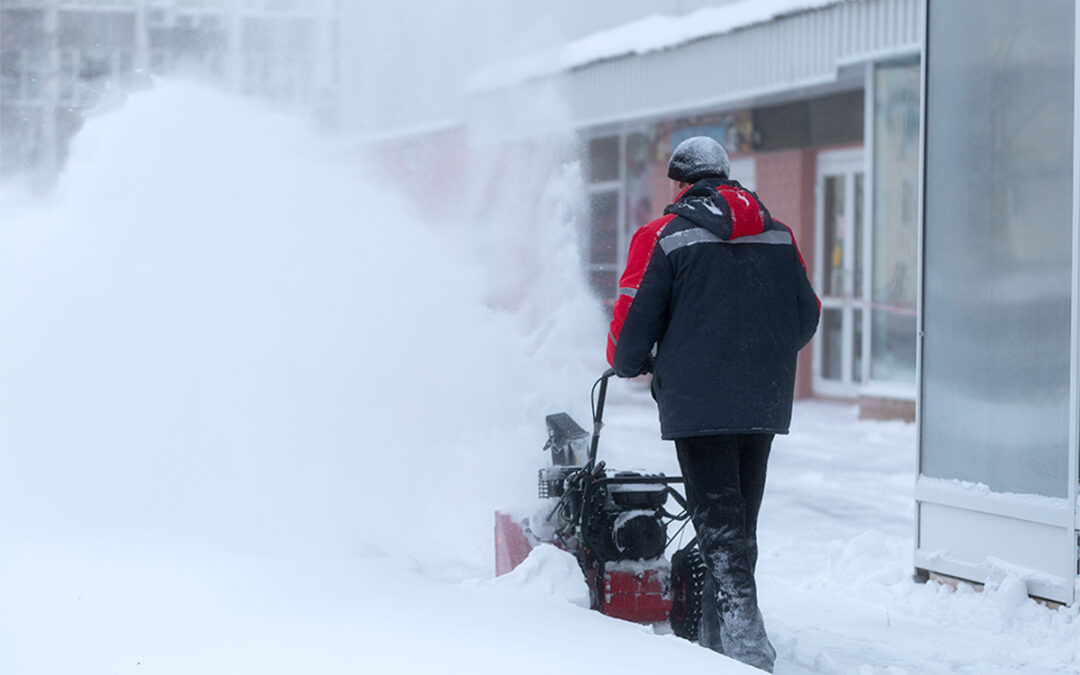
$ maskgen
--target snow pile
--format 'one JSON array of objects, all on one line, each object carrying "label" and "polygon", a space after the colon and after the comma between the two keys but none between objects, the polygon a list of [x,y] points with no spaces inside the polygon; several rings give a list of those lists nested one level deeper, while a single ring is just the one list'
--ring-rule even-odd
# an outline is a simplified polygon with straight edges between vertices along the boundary
[{"label": "snow pile", "polygon": [[962,582],[956,589],[935,583],[919,584],[912,580],[913,482],[915,459],[915,426],[896,422],[858,421],[856,408],[805,402],[796,405],[791,435],[775,440],[759,527],[760,557],[757,576],[763,614],[780,657],[776,673],[855,673],[873,675],[916,673],[956,673],[1050,675],[1080,672],[1080,614],[1077,607],[1050,610],[1027,597],[1021,577],[1007,572],[980,592]]},{"label": "snow pile", "polygon": [[467,89],[476,95],[581,67],[604,60],[668,49],[695,40],[728,33],[772,20],[786,15],[836,4],[837,0],[744,0],[718,7],[705,8],[680,16],[655,15],[597,32],[558,47],[486,67],[472,76]]},{"label": "snow pile", "polygon": [[[138,540],[136,546],[87,547],[71,541],[16,543],[5,531],[0,622],[0,671],[28,675],[64,672],[155,673],[335,673],[339,672],[562,673],[704,671],[727,674],[757,672],[660,631],[607,618],[566,600],[585,599],[571,558],[553,547],[541,547],[514,573],[497,580],[457,577],[458,584],[434,581],[444,573],[408,556],[356,552],[345,558],[297,547],[288,556],[201,555],[199,551]],[[768,631],[779,653],[776,675],[835,674],[884,675],[975,673],[982,675],[1061,675],[1080,672],[1080,614],[1077,607],[1051,610],[1025,597],[1020,579],[1008,576],[978,592],[968,585],[917,584],[911,580],[913,425],[858,421],[855,407],[804,401],[796,404],[791,435],[776,439],[759,527],[758,589]],[[655,406],[646,390],[613,382],[601,454],[611,465],[677,472],[671,447],[659,442]]]},{"label": "snow pile", "polygon": [[504,592],[512,592],[536,598],[549,598],[586,608],[590,605],[589,589],[576,559],[573,555],[550,544],[541,544],[532,550],[526,560],[511,572],[495,579],[491,582],[493,587]]},{"label": "snow pile", "polygon": [[907,581],[912,574],[905,564],[909,551],[906,542],[891,541],[881,530],[867,530],[847,542],[834,542],[829,568],[829,578],[832,582],[848,586],[883,585],[888,586]]},{"label": "snow pile", "polygon": [[[426,229],[398,197],[361,182],[354,167],[297,121],[193,86],[162,82],[117,110],[88,121],[72,147],[70,162],[49,205],[4,214],[3,281],[3,523],[5,535],[110,537],[142,543],[159,537],[248,552],[367,547],[411,553],[426,565],[463,564],[489,570],[492,511],[499,504],[535,490],[535,469],[543,439],[543,414],[565,406],[587,388],[586,349],[599,367],[602,334],[586,292],[552,265],[556,289],[573,301],[530,298],[544,322],[489,308],[489,281],[471,252]],[[572,368],[582,381],[558,379]]]},{"label": "snow pile", "polygon": [[497,673],[591,675],[600,672],[664,672],[672,664],[722,675],[758,672],[668,635],[654,635],[653,629],[611,619],[568,603],[481,584],[471,589],[438,582],[413,570],[399,558],[362,557],[345,560],[322,557],[283,559],[236,557],[190,559],[176,553],[166,557],[143,551],[133,558],[113,558],[81,554],[74,557],[49,556],[43,550],[11,556],[3,570],[6,584],[0,639],[0,670],[7,675],[53,675],[60,673],[160,674],[164,675],[256,673],[266,675],[384,673],[389,675]]}]

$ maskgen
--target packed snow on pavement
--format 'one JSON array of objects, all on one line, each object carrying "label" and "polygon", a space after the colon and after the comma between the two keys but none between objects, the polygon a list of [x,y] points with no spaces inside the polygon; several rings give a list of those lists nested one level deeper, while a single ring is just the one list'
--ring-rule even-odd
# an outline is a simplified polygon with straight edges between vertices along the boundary
[{"label": "packed snow on pavement", "polygon": [[[564,409],[586,424],[589,386],[602,369],[604,320],[579,276],[572,215],[557,207],[528,234],[547,243],[533,250],[528,296],[513,309],[492,309],[493,284],[500,279],[490,240],[475,247],[454,237],[486,223],[436,229],[401,196],[357,172],[343,154],[295,121],[188,85],[161,82],[116,110],[87,121],[54,194],[42,201],[4,192],[0,297],[3,323],[0,440],[0,670],[7,675],[70,673],[443,673],[755,672],[655,627],[617,621],[587,610],[587,591],[572,557],[543,546],[510,575],[493,579],[493,511],[532,503],[545,437],[543,415]],[[797,403],[791,435],[776,439],[759,527],[758,590],[781,674],[1080,673],[1080,623],[1076,608],[1049,609],[1029,599],[1016,575],[981,590],[912,581],[914,430],[910,423],[858,421],[852,406],[810,401]],[[654,404],[641,382],[612,382],[600,452],[611,467],[679,473],[671,445],[660,440]],[[574,204],[572,169],[549,186],[550,199]]]}]

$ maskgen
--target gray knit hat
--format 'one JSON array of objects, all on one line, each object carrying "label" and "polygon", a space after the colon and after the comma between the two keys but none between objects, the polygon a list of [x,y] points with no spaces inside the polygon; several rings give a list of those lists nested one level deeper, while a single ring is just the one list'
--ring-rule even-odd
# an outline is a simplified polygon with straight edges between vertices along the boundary
[{"label": "gray knit hat", "polygon": [[673,150],[668,167],[668,177],[679,182],[693,183],[707,176],[719,176],[727,178],[730,172],[730,161],[724,147],[712,138],[704,136],[694,136],[683,141]]}]

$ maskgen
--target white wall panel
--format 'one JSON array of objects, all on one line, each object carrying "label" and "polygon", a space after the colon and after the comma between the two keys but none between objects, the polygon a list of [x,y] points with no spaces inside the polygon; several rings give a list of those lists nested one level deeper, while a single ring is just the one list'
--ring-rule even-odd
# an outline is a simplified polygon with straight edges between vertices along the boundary
[{"label": "white wall panel", "polygon": [[1066,535],[1065,528],[973,510],[924,502],[919,505],[919,541],[916,564],[931,570],[979,582],[1001,581],[1005,576],[1012,574],[1024,580],[1031,594],[1063,602],[1072,601],[1072,586],[1075,573],[1075,562],[1063,552],[1062,542]]}]

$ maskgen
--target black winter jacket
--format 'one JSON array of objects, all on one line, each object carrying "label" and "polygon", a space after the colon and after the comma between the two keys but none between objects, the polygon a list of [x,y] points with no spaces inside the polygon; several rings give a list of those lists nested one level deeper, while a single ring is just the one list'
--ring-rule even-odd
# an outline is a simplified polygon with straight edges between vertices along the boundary
[{"label": "black winter jacket", "polygon": [[684,191],[661,218],[638,230],[632,240],[626,269],[622,277],[608,340],[607,357],[619,377],[630,377],[653,371],[653,392],[659,407],[662,435],[665,439],[728,433],[787,433],[790,422],[798,351],[808,343],[816,329],[821,309],[790,228],[772,218],[757,196],[734,181],[706,177]]}]

